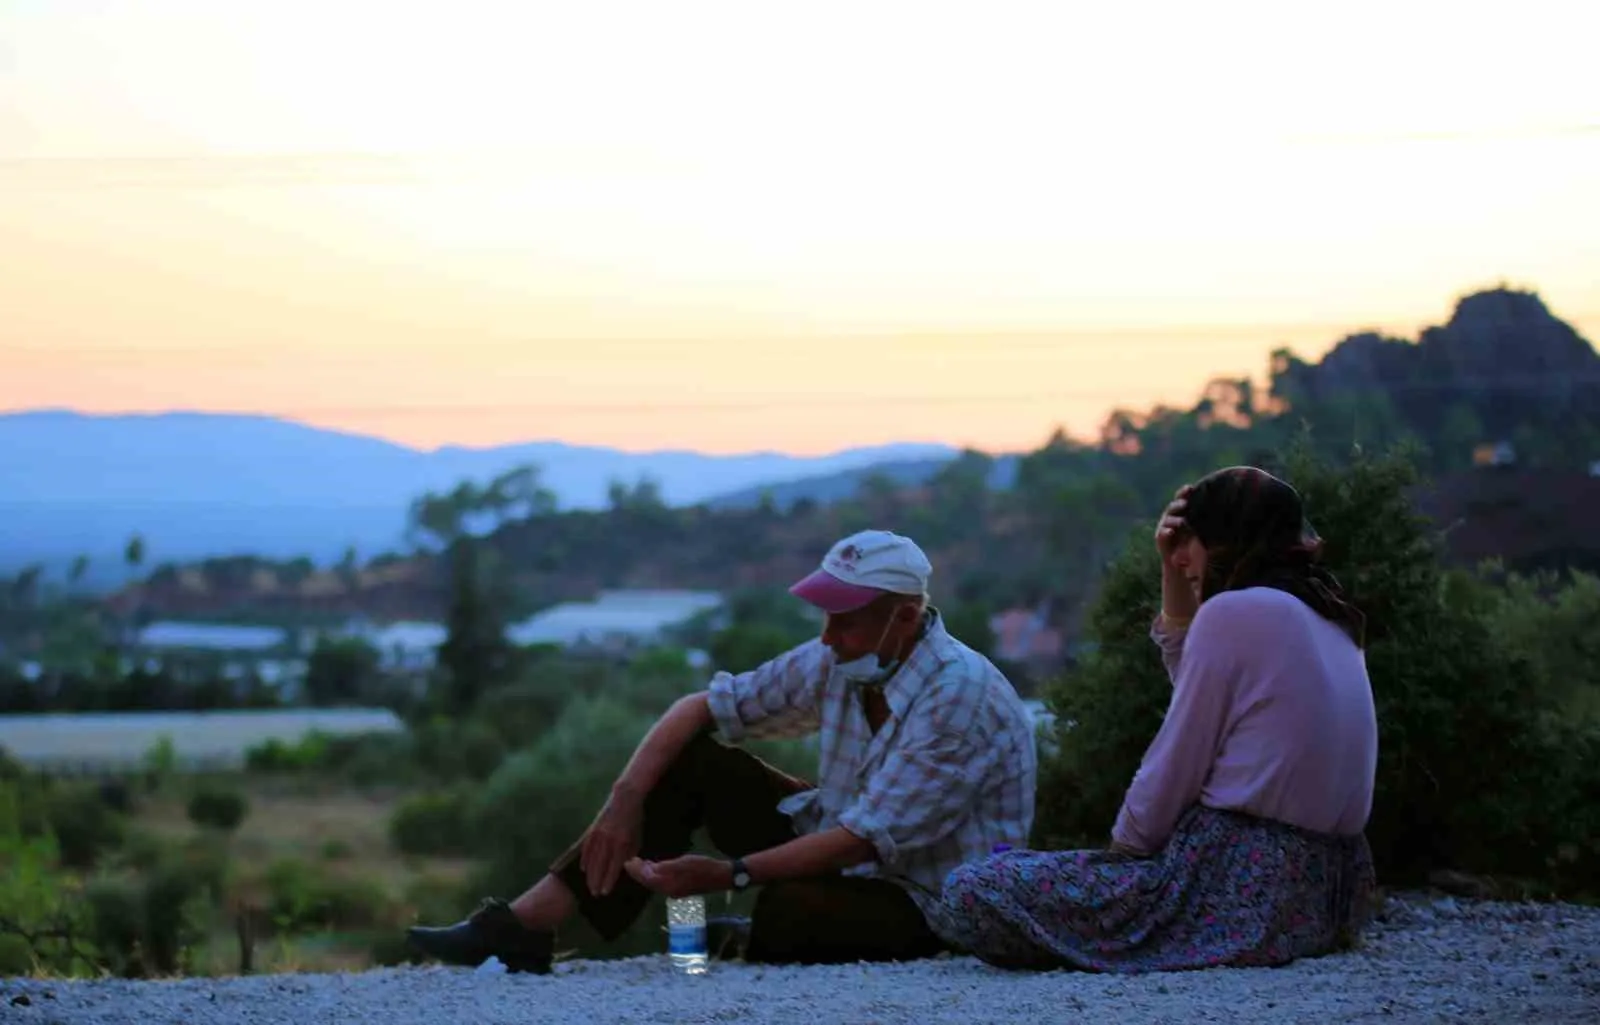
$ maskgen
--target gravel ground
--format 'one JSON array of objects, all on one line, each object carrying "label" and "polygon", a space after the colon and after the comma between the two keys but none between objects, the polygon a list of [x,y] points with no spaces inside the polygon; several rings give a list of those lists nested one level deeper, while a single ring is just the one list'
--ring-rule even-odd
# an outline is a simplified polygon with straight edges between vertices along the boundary
[{"label": "gravel ground", "polygon": [[289,975],[151,982],[0,979],[0,1022],[269,1025],[330,1022],[375,1025],[572,1022],[722,1022],[887,1023],[1100,1021],[1121,1023],[1326,1021],[1600,1023],[1600,909],[1559,905],[1507,904],[1410,895],[1391,900],[1357,952],[1304,961],[1279,969],[1230,969],[1120,977],[1069,972],[1017,973],[998,971],[969,958],[944,958],[910,964],[777,968],[715,963],[706,977],[675,977],[662,958],[562,962],[550,976],[481,975],[465,969],[415,967],[331,975]]}]

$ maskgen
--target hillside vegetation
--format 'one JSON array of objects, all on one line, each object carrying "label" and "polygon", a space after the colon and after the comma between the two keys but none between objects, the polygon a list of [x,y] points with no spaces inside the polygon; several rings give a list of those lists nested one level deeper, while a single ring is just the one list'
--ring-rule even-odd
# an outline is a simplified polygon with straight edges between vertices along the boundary
[{"label": "hillside vegetation", "polygon": [[[1468,562],[1497,554],[1518,570],[1567,565],[1600,568],[1600,548],[1583,527],[1600,489],[1588,470],[1600,457],[1600,359],[1593,347],[1529,293],[1500,289],[1463,297],[1449,322],[1410,341],[1363,334],[1345,339],[1314,364],[1284,350],[1273,353],[1264,390],[1248,380],[1214,379],[1188,409],[1114,410],[1095,439],[1078,441],[1058,433],[1037,451],[1003,459],[972,451],[950,461],[891,465],[842,486],[836,476],[774,488],[764,497],[671,508],[652,480],[613,481],[605,509],[563,512],[535,466],[508,467],[501,475],[418,497],[411,509],[413,550],[328,568],[239,556],[186,565],[165,564],[106,605],[120,615],[311,621],[360,613],[383,619],[441,617],[448,601],[450,572],[439,552],[462,533],[485,534],[503,576],[508,615],[515,617],[561,600],[588,599],[601,588],[682,587],[733,590],[776,587],[809,570],[833,539],[867,525],[888,526],[917,538],[935,559],[937,599],[993,608],[1048,600],[1069,636],[1098,585],[1101,567],[1128,527],[1158,507],[1177,485],[1221,464],[1271,461],[1308,425],[1316,451],[1341,458],[1355,444],[1377,452],[1403,441],[1415,442],[1422,479],[1413,497],[1448,533],[1443,557]],[[1473,463],[1478,449],[1502,443],[1516,456],[1514,466],[1487,471]]]}]

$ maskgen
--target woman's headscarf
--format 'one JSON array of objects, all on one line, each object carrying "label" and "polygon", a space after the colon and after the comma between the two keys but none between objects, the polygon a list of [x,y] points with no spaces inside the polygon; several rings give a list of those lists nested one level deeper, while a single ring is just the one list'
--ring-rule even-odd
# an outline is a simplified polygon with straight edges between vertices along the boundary
[{"label": "woman's headscarf", "polygon": [[1250,587],[1273,587],[1293,595],[1317,613],[1343,628],[1359,646],[1364,643],[1365,615],[1347,600],[1335,576],[1318,562],[1322,541],[1305,517],[1302,500],[1293,486],[1255,467],[1231,467],[1211,473],[1196,483],[1188,495],[1183,517],[1207,552],[1207,566],[1202,581],[1202,599],[1225,591]]}]

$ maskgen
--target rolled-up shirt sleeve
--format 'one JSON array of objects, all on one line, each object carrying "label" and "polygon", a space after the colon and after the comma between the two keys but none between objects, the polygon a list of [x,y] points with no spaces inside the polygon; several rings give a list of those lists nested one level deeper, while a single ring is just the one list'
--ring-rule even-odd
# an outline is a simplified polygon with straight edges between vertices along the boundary
[{"label": "rolled-up shirt sleeve", "polygon": [[717,672],[708,685],[708,704],[716,725],[725,740],[734,744],[746,739],[791,738],[814,733],[820,726],[820,697],[828,672],[828,651],[817,638],[796,647],[745,673]]},{"label": "rolled-up shirt sleeve", "polygon": [[999,757],[999,750],[963,701],[946,716],[936,717],[922,735],[908,739],[890,752],[857,799],[840,814],[839,824],[851,833],[873,843],[881,865],[892,868],[905,852],[938,842],[956,828],[971,809],[975,793]]},{"label": "rolled-up shirt sleeve", "polygon": [[1170,837],[1179,817],[1200,795],[1216,759],[1239,674],[1239,664],[1226,619],[1203,607],[1192,627],[1176,638],[1169,634],[1165,640],[1181,650],[1181,661],[1175,651],[1172,663],[1174,690],[1165,717],[1128,789],[1113,828],[1112,839],[1120,845],[1147,855],[1161,849]]}]

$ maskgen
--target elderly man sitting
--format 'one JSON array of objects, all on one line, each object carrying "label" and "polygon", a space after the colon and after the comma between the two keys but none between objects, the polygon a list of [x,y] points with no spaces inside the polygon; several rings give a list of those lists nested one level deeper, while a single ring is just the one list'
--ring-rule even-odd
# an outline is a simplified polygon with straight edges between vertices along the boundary
[{"label": "elderly man sitting", "polygon": [[[410,928],[408,940],[424,954],[452,964],[478,964],[493,954],[513,971],[549,972],[556,927],[576,911],[609,941],[628,929],[655,893],[677,896],[759,887],[744,956],[749,961],[800,963],[902,960],[934,955],[944,947],[925,917],[939,902],[944,879],[959,864],[988,855],[997,844],[1025,845],[1033,820],[1036,761],[1032,721],[1012,685],[990,661],[951,635],[928,598],[929,560],[913,541],[889,531],[858,532],[833,546],[818,569],[789,590],[827,615],[820,635],[744,674],[718,672],[705,690],[677,700],[644,737],[590,828],[549,868],[549,873],[514,901],[487,900],[467,919],[451,926]],[[746,739],[813,735],[821,740],[818,784],[793,778],[732,745]],[[687,854],[695,829],[703,827],[723,859]]]}]

